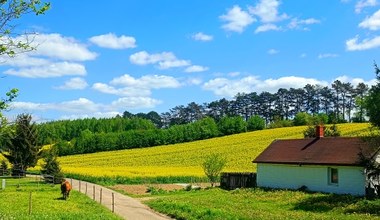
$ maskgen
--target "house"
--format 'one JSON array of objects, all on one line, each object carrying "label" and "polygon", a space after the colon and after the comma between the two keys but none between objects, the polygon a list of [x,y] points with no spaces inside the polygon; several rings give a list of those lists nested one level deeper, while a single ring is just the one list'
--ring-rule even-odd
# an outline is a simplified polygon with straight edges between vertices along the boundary
[{"label": "house", "polygon": [[317,126],[316,131],[316,138],[312,138],[285,140],[275,140],[252,162],[257,163],[257,186],[262,187],[290,189],[298,189],[306,187],[311,191],[315,191],[340,194],[349,194],[362,196],[366,194],[366,188],[368,185],[368,179],[365,173],[365,169],[361,162],[359,155],[360,154],[367,158],[376,156],[379,160],[378,151],[360,138],[356,137],[324,137],[323,126]]}]

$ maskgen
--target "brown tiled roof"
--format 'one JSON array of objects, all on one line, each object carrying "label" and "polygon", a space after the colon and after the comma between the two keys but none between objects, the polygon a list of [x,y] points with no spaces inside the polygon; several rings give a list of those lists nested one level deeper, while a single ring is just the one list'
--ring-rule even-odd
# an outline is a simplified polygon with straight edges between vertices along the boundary
[{"label": "brown tiled roof", "polygon": [[292,164],[338,165],[358,166],[360,161],[358,156],[361,151],[367,157],[371,157],[375,153],[375,149],[371,147],[360,138],[348,137],[337,137],[333,138],[325,137],[320,138],[295,139],[287,140],[276,140],[269,145],[253,162],[256,163],[267,163]]}]

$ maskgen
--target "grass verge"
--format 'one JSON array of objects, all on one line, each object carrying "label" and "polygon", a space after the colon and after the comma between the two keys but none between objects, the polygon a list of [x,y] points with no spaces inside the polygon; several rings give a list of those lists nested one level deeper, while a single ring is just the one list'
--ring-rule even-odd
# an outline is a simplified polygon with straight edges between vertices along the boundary
[{"label": "grass verge", "polygon": [[[70,194],[70,198],[66,201],[61,198],[60,189],[59,185],[50,185],[39,182],[34,179],[22,178],[24,179],[6,179],[6,187],[4,190],[0,190],[0,219],[29,219],[82,219],[121,219],[104,207],[79,192],[73,191]],[[29,207],[30,195],[31,193],[31,210]]]},{"label": "grass verge", "polygon": [[342,195],[315,193],[309,193],[293,191],[279,190],[249,189],[244,189],[229,191],[214,188],[214,189],[191,191],[187,192],[183,191],[155,195],[155,199],[144,202],[155,210],[168,215],[177,219],[283,219],[380,219],[380,200],[376,200],[370,201],[363,198],[346,195]]}]

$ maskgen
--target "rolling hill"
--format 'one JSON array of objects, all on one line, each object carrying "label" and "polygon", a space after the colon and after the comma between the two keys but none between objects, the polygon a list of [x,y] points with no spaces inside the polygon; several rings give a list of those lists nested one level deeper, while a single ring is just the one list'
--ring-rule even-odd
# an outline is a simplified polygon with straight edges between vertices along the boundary
[{"label": "rolling hill", "polygon": [[[200,177],[204,175],[201,165],[206,155],[213,153],[218,153],[224,155],[228,162],[224,171],[245,172],[255,172],[256,166],[251,161],[273,141],[276,139],[283,139],[302,138],[306,126],[281,128],[250,132],[198,141],[178,144],[136,149],[114,151],[68,156],[59,158],[62,167],[64,172],[99,177],[103,176],[140,177],[196,176]],[[366,124],[350,123],[352,124],[339,124],[338,128],[341,132],[342,136],[360,136],[368,133],[370,125]]]}]

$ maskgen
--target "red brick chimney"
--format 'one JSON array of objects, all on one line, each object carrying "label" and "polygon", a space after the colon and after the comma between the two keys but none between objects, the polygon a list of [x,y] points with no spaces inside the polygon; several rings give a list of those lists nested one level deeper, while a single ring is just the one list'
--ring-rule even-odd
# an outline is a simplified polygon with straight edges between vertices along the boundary
[{"label": "red brick chimney", "polygon": [[317,125],[316,128],[316,138],[320,138],[324,137],[324,127],[321,125]]}]

